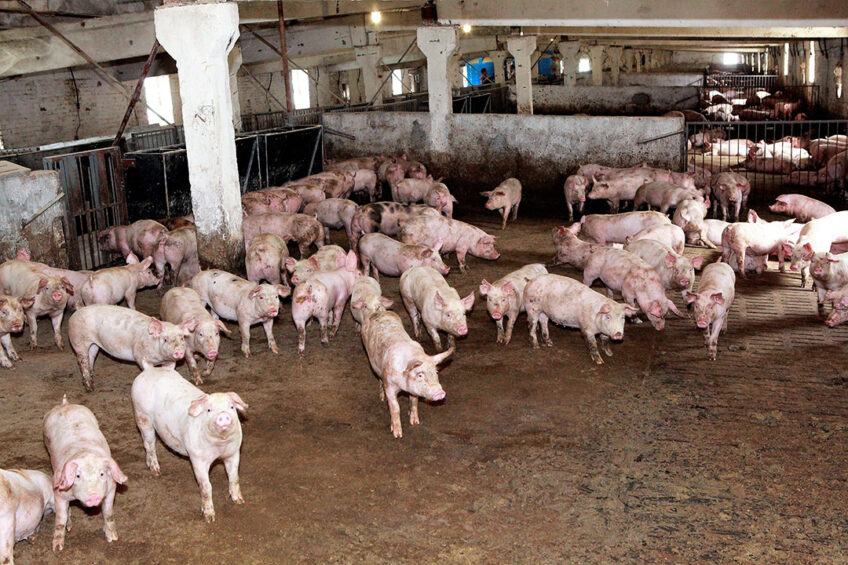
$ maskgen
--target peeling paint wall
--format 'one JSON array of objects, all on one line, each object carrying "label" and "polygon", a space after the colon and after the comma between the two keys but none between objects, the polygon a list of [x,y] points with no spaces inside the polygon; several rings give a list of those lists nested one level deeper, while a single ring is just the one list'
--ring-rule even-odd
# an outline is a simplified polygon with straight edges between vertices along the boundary
[{"label": "peeling paint wall", "polygon": [[[700,90],[696,87],[588,86],[533,85],[534,113],[541,114],[588,113],[595,115],[610,115],[661,114],[673,109],[697,109]],[[510,86],[510,97],[514,97],[514,86]]]},{"label": "peeling paint wall", "polygon": [[620,75],[620,81],[619,86],[664,86],[668,87],[673,86],[701,86],[703,83],[703,71],[701,72],[656,72],[624,73]]}]

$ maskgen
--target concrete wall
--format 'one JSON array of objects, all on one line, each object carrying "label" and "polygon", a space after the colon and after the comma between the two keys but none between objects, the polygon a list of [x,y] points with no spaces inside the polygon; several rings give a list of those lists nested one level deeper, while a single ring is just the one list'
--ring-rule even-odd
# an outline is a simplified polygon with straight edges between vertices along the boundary
[{"label": "concrete wall", "polygon": [[673,51],[669,66],[677,72],[684,72],[688,71],[697,72],[703,72],[704,68],[711,65],[716,66],[723,66],[723,53],[719,52],[678,51]]},{"label": "concrete wall", "polygon": [[62,226],[62,218],[64,214],[64,206],[61,200],[50,207],[40,216],[26,227],[22,229],[22,222],[30,220],[34,214],[62,191],[59,175],[57,171],[32,171],[5,161],[0,161],[0,257],[11,258],[15,256],[16,250],[22,246],[26,246],[34,259],[56,266],[67,267],[67,255],[64,248],[64,236]]},{"label": "concrete wall", "polygon": [[[820,105],[832,115],[841,118],[848,118],[848,49],[842,50],[841,58],[839,40],[826,40],[829,57],[825,58],[821,51],[817,49],[815,84],[819,85],[819,95]],[[841,96],[837,97],[837,83],[834,74],[834,68],[841,63],[843,71],[842,80],[843,84]]]},{"label": "concrete wall", "polygon": [[532,209],[550,214],[550,205],[563,206],[562,183],[581,164],[593,162],[614,166],[629,166],[644,162],[657,166],[680,170],[680,140],[678,135],[643,144],[637,142],[679,131],[683,128],[682,119],[650,117],[588,117],[486,114],[451,115],[447,121],[449,151],[445,154],[430,153],[430,115],[425,113],[370,112],[366,113],[331,113],[324,116],[325,126],[354,135],[355,141],[328,134],[325,138],[326,156],[332,158],[381,153],[394,154],[404,152],[428,165],[434,176],[443,176],[462,206],[477,206],[483,203],[478,191],[491,188],[512,175],[524,183],[523,209]]},{"label": "concrete wall", "polygon": [[[661,114],[673,109],[698,107],[699,91],[696,87],[587,86],[533,85],[534,112],[544,114],[588,113],[595,115],[627,115]],[[514,85],[510,85],[510,97],[514,99]],[[641,99],[647,95],[648,103],[644,104]]]},{"label": "concrete wall", "polygon": [[641,73],[624,73],[620,75],[620,86],[662,86],[666,87],[699,86],[703,83],[703,72],[643,72]]}]

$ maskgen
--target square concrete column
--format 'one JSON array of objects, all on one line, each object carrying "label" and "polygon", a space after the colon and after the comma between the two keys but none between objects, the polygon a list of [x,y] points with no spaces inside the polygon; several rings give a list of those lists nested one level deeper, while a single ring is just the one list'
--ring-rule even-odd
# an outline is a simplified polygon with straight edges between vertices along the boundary
[{"label": "square concrete column", "polygon": [[465,78],[463,66],[466,64],[460,53],[455,53],[450,61],[451,75],[451,82],[452,88],[458,90],[464,87],[464,78]]},{"label": "square concrete column", "polygon": [[592,84],[596,86],[603,86],[603,81],[604,57],[605,53],[605,46],[601,45],[595,45],[589,47],[592,77]]},{"label": "square concrete column", "polygon": [[528,36],[513,36],[509,37],[507,43],[509,52],[513,55],[515,62],[517,109],[517,113],[522,114],[533,114],[532,85],[531,67],[532,63],[531,56],[536,49],[536,36]]},{"label": "square concrete column", "polygon": [[[318,83],[310,78],[309,77],[308,83],[310,107],[314,108],[319,106],[319,102]],[[310,77],[317,77],[317,68],[310,68],[309,73]]]},{"label": "square concrete column", "polygon": [[380,88],[382,80],[379,67],[382,57],[382,47],[378,45],[367,45],[369,46],[357,47],[355,49],[357,63],[360,69],[364,87],[364,97],[365,102],[371,102],[373,99],[374,104],[381,104],[383,100],[383,93]]},{"label": "square concrete column", "polygon": [[240,270],[243,266],[244,249],[241,198],[234,137],[232,100],[228,56],[238,37],[238,6],[234,3],[208,3],[156,7],[154,18],[156,38],[177,63],[193,210],[195,218],[199,259],[204,268],[215,267],[232,271]]},{"label": "square concrete column", "polygon": [[610,47],[608,50],[608,57],[610,62],[611,76],[611,84],[617,86],[619,83],[622,60],[623,48],[621,47]]},{"label": "square concrete column", "polygon": [[634,71],[635,65],[635,53],[633,49],[629,48],[624,50],[624,60],[625,72],[629,73]]},{"label": "square concrete column", "polygon": [[452,113],[452,99],[451,86],[453,78],[453,70],[449,65],[453,55],[459,45],[458,28],[454,26],[425,26],[417,28],[417,43],[419,48],[427,58],[427,81],[429,97],[429,110],[432,115],[445,116]]},{"label": "square concrete column", "polygon": [[643,62],[644,50],[635,50],[635,72],[640,73],[643,71]]},{"label": "square concrete column", "polygon": [[236,133],[242,131],[242,125],[239,96],[238,81],[237,75],[239,70],[242,65],[243,61],[240,47],[237,45],[233,47],[228,56],[229,75],[232,105],[233,115],[233,126]]},{"label": "square concrete column", "polygon": [[563,64],[563,77],[564,85],[568,86],[572,86],[576,85],[579,61],[579,42],[575,41],[566,41],[558,43],[558,48]]},{"label": "square concrete column", "polygon": [[540,75],[540,64],[535,64],[537,60],[540,61],[542,55],[537,46],[536,50],[531,54],[531,58],[530,62],[531,66],[531,79],[538,79]]},{"label": "square concrete column", "polygon": [[488,56],[492,59],[494,67],[493,80],[496,84],[505,84],[505,61],[507,57],[507,52],[500,50],[496,51],[489,51]]}]

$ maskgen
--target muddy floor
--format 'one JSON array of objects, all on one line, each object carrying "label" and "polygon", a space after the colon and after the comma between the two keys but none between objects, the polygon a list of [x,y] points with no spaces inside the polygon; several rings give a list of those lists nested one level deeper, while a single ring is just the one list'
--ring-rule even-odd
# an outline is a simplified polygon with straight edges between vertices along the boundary
[{"label": "muddy floor", "polygon": [[[348,310],[337,337],[326,348],[319,344],[317,323],[310,326],[305,359],[296,356],[296,335],[287,302],[274,329],[281,355],[266,350],[260,325],[252,331],[254,357],[242,359],[238,340],[222,340],[222,356],[204,390],[237,392],[251,405],[243,422],[241,485],[247,505],[229,502],[223,465],[216,464],[211,473],[217,521],[207,525],[201,517],[199,493],[188,461],[158,445],[162,476],[155,479],[146,467],[141,439],[134,423],[129,392],[137,367],[100,355],[95,366],[95,393],[84,393],[73,355],[51,347],[48,322],[39,324],[41,348],[29,353],[21,336],[14,340],[25,359],[13,370],[0,373],[2,466],[50,470],[41,432],[41,417],[65,394],[93,410],[129,482],[116,497],[117,543],[105,542],[100,514],[71,505],[73,526],[60,557],[51,552],[52,515],[47,516],[35,541],[16,544],[17,564],[358,563],[848,563],[848,421],[847,326],[829,330],[817,316],[813,292],[799,287],[799,275],[773,271],[739,283],[727,333],[720,336],[718,361],[709,362],[701,333],[691,320],[672,318],[662,333],[647,324],[629,325],[605,366],[593,365],[578,330],[552,328],[553,348],[531,350],[523,315],[510,346],[495,345],[495,328],[479,298],[454,358],[440,370],[447,400],[421,406],[419,427],[404,422],[404,438],[392,439],[387,411]],[[468,275],[452,272],[448,279],[463,295],[528,262],[547,262],[554,253],[549,234],[555,220],[521,219],[501,233],[495,215],[464,216],[499,237],[500,261],[469,260]],[[384,278],[382,286],[409,328],[398,297],[398,279]],[[140,294],[139,310],[154,315],[160,299],[152,290]],[[555,267],[552,272],[577,276],[571,268]]]}]

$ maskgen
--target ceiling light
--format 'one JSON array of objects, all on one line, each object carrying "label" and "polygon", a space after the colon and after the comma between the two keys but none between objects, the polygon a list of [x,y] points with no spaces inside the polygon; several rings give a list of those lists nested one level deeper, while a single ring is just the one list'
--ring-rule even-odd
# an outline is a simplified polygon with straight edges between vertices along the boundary
[{"label": "ceiling light", "polygon": [[370,18],[373,24],[378,24],[381,22],[382,16],[381,12],[375,10],[370,13]]},{"label": "ceiling light", "polygon": [[469,23],[466,23],[462,25],[462,28],[463,32],[468,33],[472,32],[471,31],[472,27]]}]

